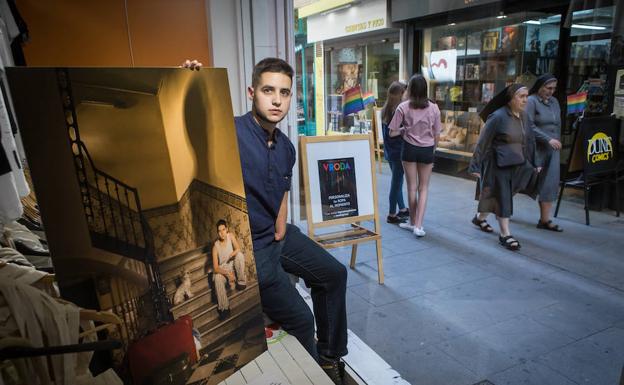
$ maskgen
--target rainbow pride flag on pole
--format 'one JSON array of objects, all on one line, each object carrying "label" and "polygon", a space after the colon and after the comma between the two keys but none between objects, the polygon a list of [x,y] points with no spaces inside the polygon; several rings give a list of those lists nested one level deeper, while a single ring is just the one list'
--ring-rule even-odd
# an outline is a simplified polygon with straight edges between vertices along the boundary
[{"label": "rainbow pride flag on pole", "polygon": [[375,104],[375,100],[374,96],[372,92],[369,92],[362,95],[363,101],[363,105],[366,106],[370,104]]},{"label": "rainbow pride flag on pole", "polygon": [[580,93],[572,94],[567,96],[567,114],[582,113],[586,107],[587,101],[587,92],[578,92]]},{"label": "rainbow pride flag on pole", "polygon": [[361,90],[360,86],[350,88],[343,93],[343,112],[345,116],[351,114],[356,113],[364,109],[364,102],[362,97]]}]

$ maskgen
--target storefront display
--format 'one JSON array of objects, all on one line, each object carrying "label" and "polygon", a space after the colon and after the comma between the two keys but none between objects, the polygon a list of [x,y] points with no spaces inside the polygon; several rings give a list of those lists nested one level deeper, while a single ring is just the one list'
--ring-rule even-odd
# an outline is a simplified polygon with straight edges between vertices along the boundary
[{"label": "storefront display", "polygon": [[[313,14],[307,14],[304,28],[302,19],[297,21],[297,43],[301,53],[297,61],[302,63],[301,75],[303,79],[297,84],[298,104],[299,133],[306,135],[326,135],[364,133],[370,132],[372,128],[373,106],[382,106],[389,85],[399,78],[400,51],[399,46],[399,30],[390,28],[388,20],[387,0],[363,0],[343,8],[329,9]],[[345,111],[345,106],[348,101],[344,94],[357,87],[360,91],[360,98],[365,108]],[[313,93],[315,102],[312,115],[309,101]],[[314,54],[310,59],[304,59],[313,48]],[[310,130],[310,124],[314,120],[314,130]],[[311,70],[315,76],[309,75]]]},{"label": "storefront display", "polygon": [[[326,105],[328,128],[328,133],[368,133],[372,130],[373,108],[384,104],[388,86],[399,78],[398,67],[398,50],[394,48],[398,43],[398,36],[388,35],[388,37],[367,42],[359,41],[337,43],[325,46]],[[357,111],[347,109],[349,98],[355,88],[359,88],[359,97],[363,107]]]},{"label": "storefront display", "polygon": [[[481,20],[431,28],[424,31],[423,72],[428,75],[429,97],[437,103],[441,111],[443,127],[438,150],[438,156],[463,157],[470,157],[483,123],[477,114],[495,94],[511,83],[520,82],[530,86],[536,77],[545,72],[553,72],[557,55],[540,49],[541,43],[539,39],[546,38],[548,42],[557,40],[559,32],[559,18],[546,15],[530,19],[524,13],[493,20]],[[534,23],[540,22],[539,29]],[[553,46],[549,43],[544,45]]]},{"label": "storefront display", "polygon": [[[413,41],[414,59],[405,64],[410,73],[422,72],[428,79],[429,97],[440,106],[444,130],[436,153],[438,170],[464,176],[483,122],[475,116],[493,96],[507,85],[514,82],[531,86],[539,74],[552,73],[558,80],[555,96],[561,107],[561,166],[563,171],[570,152],[580,116],[604,116],[624,110],[623,94],[616,85],[617,71],[622,68],[622,2],[613,0],[576,2],[567,0],[547,2],[515,0],[504,1],[488,0],[463,1],[447,0],[391,0],[392,21],[405,27],[407,41]],[[605,202],[606,198],[597,198],[596,208],[615,205]],[[622,151],[622,138],[614,151]]]}]

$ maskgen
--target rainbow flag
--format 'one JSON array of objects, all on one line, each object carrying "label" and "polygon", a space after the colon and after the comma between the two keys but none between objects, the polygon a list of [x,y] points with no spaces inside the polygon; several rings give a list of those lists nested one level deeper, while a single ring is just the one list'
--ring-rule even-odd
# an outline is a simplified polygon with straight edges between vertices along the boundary
[{"label": "rainbow flag", "polygon": [[582,113],[586,107],[587,101],[587,92],[582,92],[574,94],[567,96],[567,114]]},{"label": "rainbow flag", "polygon": [[362,97],[361,90],[360,86],[350,88],[343,93],[343,112],[345,116],[351,114],[356,113],[364,109],[364,102]]},{"label": "rainbow flag", "polygon": [[363,101],[363,105],[366,106],[370,104],[375,104],[375,100],[374,96],[372,92],[369,92],[362,95]]}]

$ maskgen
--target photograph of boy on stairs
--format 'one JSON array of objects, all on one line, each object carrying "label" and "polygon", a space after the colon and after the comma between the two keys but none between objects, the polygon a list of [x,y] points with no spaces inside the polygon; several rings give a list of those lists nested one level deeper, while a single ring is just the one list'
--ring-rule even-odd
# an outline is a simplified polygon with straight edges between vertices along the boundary
[{"label": "photograph of boy on stairs", "polygon": [[227,293],[234,283],[237,290],[245,290],[247,281],[245,270],[245,258],[241,250],[235,235],[229,232],[228,225],[225,220],[221,219],[216,223],[218,237],[212,249],[213,277],[218,305],[219,319],[226,319],[230,314],[230,308]]},{"label": "photograph of boy on stairs", "polygon": [[[335,384],[344,384],[344,363],[341,358],[347,354],[346,280],[347,272],[345,267],[317,243],[302,233],[298,227],[287,222],[291,181],[296,160],[296,150],[289,137],[276,126],[286,117],[290,108],[294,71],[286,61],[278,58],[266,58],[257,62],[253,69],[251,83],[245,92],[252,103],[252,109],[244,115],[234,118],[253,245],[262,309],[267,316],[296,338],[327,374]],[[313,313],[291,281],[289,274],[302,278],[306,286],[310,287],[313,306]],[[202,64],[195,60],[187,60],[182,66],[194,70],[201,70]]]}]

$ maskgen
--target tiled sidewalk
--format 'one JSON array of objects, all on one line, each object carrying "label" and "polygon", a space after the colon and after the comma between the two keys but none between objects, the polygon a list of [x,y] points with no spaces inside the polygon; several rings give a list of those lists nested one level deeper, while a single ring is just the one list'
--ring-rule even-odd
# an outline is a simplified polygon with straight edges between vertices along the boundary
[{"label": "tiled sidewalk", "polygon": [[[523,245],[519,252],[508,251],[498,244],[497,234],[484,234],[469,222],[475,211],[474,181],[434,173],[431,183],[430,198],[425,221],[426,236],[419,239],[394,225],[383,223],[382,232],[386,285],[378,285],[373,243],[359,247],[357,269],[349,271],[348,294],[349,328],[382,357],[410,383],[428,385],[470,385],[486,379],[497,385],[510,384],[556,385],[561,384],[613,385],[618,382],[624,363],[624,219],[616,218],[612,211],[591,212],[592,227],[585,226],[582,206],[565,200],[557,222],[564,228],[563,234],[535,229],[539,211],[536,203],[525,196],[516,196],[512,232]],[[380,215],[385,219],[390,176],[387,167],[378,177]],[[333,249],[333,254],[347,266],[350,255],[350,248]],[[498,230],[494,217],[489,222]]]}]

